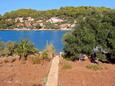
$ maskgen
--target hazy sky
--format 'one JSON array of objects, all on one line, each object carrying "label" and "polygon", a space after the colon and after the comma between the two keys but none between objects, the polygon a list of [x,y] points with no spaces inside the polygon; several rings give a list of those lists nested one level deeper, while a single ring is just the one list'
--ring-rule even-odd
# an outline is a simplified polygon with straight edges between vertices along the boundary
[{"label": "hazy sky", "polygon": [[2,14],[9,11],[23,8],[28,8],[40,10],[53,9],[66,6],[103,6],[113,8],[115,8],[115,0],[1,0],[0,3],[0,14]]}]

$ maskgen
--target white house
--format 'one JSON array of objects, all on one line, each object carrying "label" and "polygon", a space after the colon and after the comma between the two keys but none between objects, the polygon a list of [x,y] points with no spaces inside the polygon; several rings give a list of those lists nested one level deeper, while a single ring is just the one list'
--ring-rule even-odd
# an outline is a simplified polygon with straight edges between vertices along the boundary
[{"label": "white house", "polygon": [[34,18],[28,17],[27,16],[27,20],[31,22],[34,21]]},{"label": "white house", "polygon": [[53,17],[46,21],[47,22],[56,23],[60,22],[64,22],[64,20],[56,17]]},{"label": "white house", "polygon": [[23,18],[24,19],[23,17],[17,17],[15,20],[15,22],[19,22],[18,21],[20,22],[24,22]]}]

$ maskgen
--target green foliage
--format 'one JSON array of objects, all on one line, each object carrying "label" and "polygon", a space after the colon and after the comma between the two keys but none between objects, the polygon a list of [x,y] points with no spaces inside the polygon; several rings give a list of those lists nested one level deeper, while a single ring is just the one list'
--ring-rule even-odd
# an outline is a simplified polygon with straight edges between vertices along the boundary
[{"label": "green foliage", "polygon": [[107,62],[107,60],[106,55],[101,53],[97,53],[97,59],[102,62]]},{"label": "green foliage", "polygon": [[103,69],[102,68],[100,65],[96,64],[90,64],[85,67],[87,68],[95,71],[99,70]]},{"label": "green foliage", "polygon": [[33,64],[40,64],[40,58],[38,56],[34,56],[30,58],[32,59],[31,60]]},{"label": "green foliage", "polygon": [[8,56],[10,52],[9,52],[8,48],[3,48],[5,49],[1,50],[1,56]]},{"label": "green foliage", "polygon": [[[113,20],[115,16],[114,17],[113,14],[115,15],[115,12],[108,12],[105,14],[106,13],[101,14],[103,13],[96,13],[89,15],[91,16],[87,15],[84,17],[80,17],[80,19],[78,23],[72,32],[69,33],[64,36],[64,49],[65,57],[67,58],[71,58],[69,59],[74,60],[78,59],[80,53],[85,53],[83,54],[91,55],[92,52],[95,47],[100,46],[101,46],[102,50],[103,50],[102,52],[106,50],[106,53],[111,53],[113,59],[114,58],[115,58],[114,54],[115,48],[115,27],[113,23]],[[106,56],[102,54],[101,54],[97,54],[98,59],[102,61],[106,61],[108,59],[104,57]],[[110,16],[111,14],[112,16]]]},{"label": "green foliage", "polygon": [[32,16],[30,17],[35,17],[39,16],[39,12],[35,10],[29,9],[20,9],[18,10],[5,13],[3,17],[6,18],[10,18],[23,17],[27,17]]},{"label": "green foliage", "polygon": [[[82,6],[80,7],[61,7],[60,9],[56,9],[44,11],[40,11],[29,9],[21,9],[5,13],[2,17],[0,14],[0,29],[8,29],[6,28],[10,29],[9,28],[13,29],[16,28],[18,27],[16,27],[19,22],[17,22],[16,24],[15,19],[19,17],[23,17],[25,19],[28,17],[34,18],[35,21],[33,22],[31,22],[31,24],[36,23],[36,21],[41,20],[47,20],[52,17],[58,17],[66,20],[66,24],[67,23],[73,24],[75,19],[79,17],[89,15],[89,16],[96,13],[100,13],[101,14],[106,13],[110,11],[114,12],[114,9],[107,8],[103,7],[90,7]],[[49,24],[45,22],[46,29],[47,28],[59,29],[59,26],[54,24]],[[31,26],[32,30],[34,28],[40,29],[38,28],[42,28],[38,25],[35,27],[36,26]],[[112,24],[115,25],[114,22],[114,20],[109,20],[112,21]],[[115,15],[111,14],[109,16],[111,17]],[[19,27],[17,28],[22,28],[20,27],[22,26]],[[10,19],[10,21],[7,20]],[[26,25],[25,27],[27,28]],[[107,19],[106,17],[105,19]],[[23,22],[22,24],[24,24]]]},{"label": "green foliage", "polygon": [[0,41],[0,50],[2,50],[6,47],[5,46],[4,42]]},{"label": "green foliage", "polygon": [[42,53],[41,58],[46,59],[48,59],[48,54],[46,50],[45,49]]},{"label": "green foliage", "polygon": [[10,51],[7,47],[5,43],[1,41],[0,44],[0,56],[8,56],[10,53]]},{"label": "green foliage", "polygon": [[22,59],[26,59],[26,57],[30,54],[36,53],[38,51],[30,41],[26,40],[22,40],[17,43],[13,42],[0,42],[0,56],[13,56],[11,55],[15,54],[19,55]]},{"label": "green foliage", "polygon": [[29,54],[33,54],[33,53],[37,52],[37,50],[31,42],[27,40],[21,40],[17,45],[17,49],[16,47],[15,52],[22,58],[20,59],[24,59],[24,61]]},{"label": "green foliage", "polygon": [[16,43],[14,42],[8,42],[7,41],[6,46],[9,51],[9,55],[13,55],[15,51],[14,51],[16,47]]}]

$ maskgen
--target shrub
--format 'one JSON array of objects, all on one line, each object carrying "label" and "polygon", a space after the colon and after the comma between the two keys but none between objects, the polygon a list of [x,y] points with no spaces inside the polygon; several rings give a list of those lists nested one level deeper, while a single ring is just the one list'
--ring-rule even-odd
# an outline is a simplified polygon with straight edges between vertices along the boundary
[{"label": "shrub", "polygon": [[40,59],[41,60],[38,56],[33,56],[32,58],[31,56],[31,60],[33,64],[40,64],[41,63]]},{"label": "shrub", "polygon": [[4,42],[0,41],[0,50],[4,49],[5,45]]},{"label": "shrub", "polygon": [[103,69],[102,68],[100,65],[96,64],[90,64],[86,66],[87,68],[95,71]]},{"label": "shrub", "polygon": [[14,42],[8,42],[7,41],[6,46],[9,51],[9,55],[13,55],[14,53],[14,51],[16,47],[16,43]]},{"label": "shrub", "polygon": [[7,56],[15,54],[14,53],[15,47],[16,49],[16,44],[13,42],[5,42],[7,43],[3,42],[0,42],[0,56]]},{"label": "shrub", "polygon": [[46,75],[41,82],[42,86],[46,86],[47,81],[48,77],[48,75]]},{"label": "shrub", "polygon": [[1,50],[2,56],[9,56],[10,52],[8,49],[9,48],[3,48],[5,49]]},{"label": "shrub", "polygon": [[5,47],[5,46],[4,42],[0,41],[0,56],[3,56],[3,51]]},{"label": "shrub", "polygon": [[72,67],[72,65],[66,62],[63,64],[63,69],[71,69]]},{"label": "shrub", "polygon": [[42,58],[45,59],[49,59],[53,58],[54,54],[55,54],[55,50],[53,44],[49,43],[51,44],[47,44],[45,49],[43,50],[42,54]]},{"label": "shrub", "polygon": [[25,60],[28,55],[31,54],[38,52],[37,51],[37,50],[31,42],[27,40],[21,40],[17,45],[16,49],[15,50],[16,53],[20,56],[22,60]]},{"label": "shrub", "polygon": [[[110,53],[112,58],[115,58],[115,53],[114,55],[115,47],[115,29],[114,24],[111,23],[114,21],[111,21],[115,19],[114,18],[113,14],[115,14],[110,12],[111,13],[103,14],[95,13],[92,15],[88,16],[86,15],[85,17],[81,17],[74,29],[75,30],[73,30],[69,33],[67,33],[64,37],[64,52],[65,56],[63,57],[70,58],[72,60],[77,60],[79,56],[80,53],[87,54],[87,55],[91,55],[93,51],[94,48],[98,46],[101,46],[103,50],[107,50],[106,54],[107,53]],[[100,54],[99,53],[98,59],[104,61],[108,60],[104,55]]]},{"label": "shrub", "polygon": [[[4,56],[2,57],[7,56],[5,57],[9,56],[13,56],[15,54],[21,57],[18,59],[25,60],[26,60],[28,55],[34,54],[38,52],[38,51],[30,41],[26,40],[22,40],[17,43],[13,42],[9,42],[3,43],[5,42],[0,42],[0,56]],[[39,62],[38,58],[34,57],[36,58],[32,58],[34,64],[35,63],[39,63]]]},{"label": "shrub", "polygon": [[97,59],[102,62],[107,62],[107,58],[106,58],[105,54],[99,53],[97,53]]},{"label": "shrub", "polygon": [[45,50],[44,50],[41,55],[41,58],[44,59],[48,59],[48,52]]}]

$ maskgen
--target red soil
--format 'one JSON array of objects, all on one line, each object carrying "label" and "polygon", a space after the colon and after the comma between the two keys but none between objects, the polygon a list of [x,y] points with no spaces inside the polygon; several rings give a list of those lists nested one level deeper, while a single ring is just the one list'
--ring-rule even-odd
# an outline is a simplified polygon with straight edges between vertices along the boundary
[{"label": "red soil", "polygon": [[17,62],[13,63],[0,64],[0,86],[42,86],[40,85],[44,77],[46,77],[46,76],[48,73],[50,65],[50,62],[46,61],[46,62],[43,63],[45,64],[37,64],[33,65],[33,64],[27,62],[26,64],[18,63]]},{"label": "red soil", "polygon": [[65,61],[69,63],[68,64],[72,66],[72,68],[68,69],[64,69],[63,66],[63,64],[66,62],[61,62],[60,65],[59,80],[59,82],[60,86],[115,86],[115,63],[114,65],[110,64],[104,64],[100,63],[100,64],[103,69],[101,70],[96,71],[86,68],[87,65],[91,63],[87,62],[73,62]]}]

